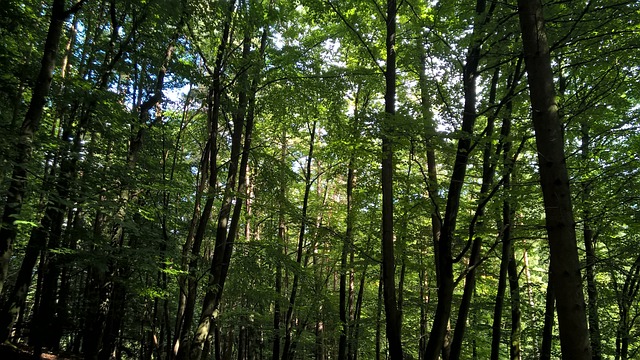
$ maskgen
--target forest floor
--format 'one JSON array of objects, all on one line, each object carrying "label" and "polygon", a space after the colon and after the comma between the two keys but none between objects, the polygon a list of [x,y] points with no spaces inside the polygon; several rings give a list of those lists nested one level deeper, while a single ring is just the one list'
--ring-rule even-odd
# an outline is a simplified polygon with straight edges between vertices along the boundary
[{"label": "forest floor", "polygon": [[[0,360],[33,360],[34,358],[33,352],[31,349],[24,347],[17,347],[13,345],[4,344],[0,344]],[[59,355],[47,353],[42,353],[39,359],[46,360],[73,360],[77,358],[69,355],[59,354]]]}]

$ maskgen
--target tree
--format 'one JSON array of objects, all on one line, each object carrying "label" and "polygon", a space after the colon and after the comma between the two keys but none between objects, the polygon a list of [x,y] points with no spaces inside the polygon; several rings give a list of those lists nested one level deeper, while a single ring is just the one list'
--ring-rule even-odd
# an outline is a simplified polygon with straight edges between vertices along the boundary
[{"label": "tree", "polygon": [[39,72],[28,109],[20,129],[20,133],[15,156],[11,185],[7,191],[0,230],[0,293],[3,289],[6,281],[13,244],[16,238],[17,230],[15,222],[20,213],[27,184],[27,165],[31,158],[33,145],[33,138],[39,127],[47,97],[49,93],[59,46],[62,35],[64,22],[69,16],[80,10],[85,1],[83,0],[66,10],[64,0],[54,0],[51,9],[50,21]]},{"label": "tree", "polygon": [[[513,7],[505,2],[466,0],[461,2],[259,1],[106,0],[62,3],[64,17],[49,89],[29,141],[31,154],[18,164],[21,125],[34,98],[39,66],[55,2],[9,1],[0,10],[0,126],[5,136],[0,144],[0,206],[16,208],[9,196],[16,169],[24,169],[20,209],[0,233],[11,231],[11,254],[0,295],[0,336],[23,350],[92,359],[298,359],[443,358],[557,358],[588,327],[593,358],[633,359],[640,351],[637,339],[640,279],[638,221],[639,157],[638,2],[595,0],[579,4],[547,2],[533,20],[527,16],[525,51],[516,39],[523,32]],[[573,301],[566,294],[586,286],[588,323],[565,311]],[[558,248],[578,257],[558,266]],[[573,210],[576,219],[565,219],[569,211],[553,212],[558,206]],[[585,267],[585,281],[580,281],[578,264]],[[554,326],[556,303],[561,327]],[[527,94],[525,64],[531,91]],[[14,350],[1,344],[0,353]]]},{"label": "tree", "polygon": [[591,358],[591,354],[580,270],[570,189],[564,150],[564,139],[558,115],[558,107],[556,103],[550,53],[545,28],[541,1],[519,1],[518,6],[523,42],[524,56],[528,79],[538,155],[538,164],[540,179],[545,205],[546,225],[549,241],[551,260],[550,282],[553,287],[556,301],[563,358],[586,359]]},{"label": "tree", "polygon": [[383,124],[382,151],[382,193],[383,197],[382,204],[382,276],[386,322],[386,335],[389,342],[390,357],[399,359],[403,357],[401,338],[401,319],[397,307],[395,279],[395,268],[393,218],[393,159],[394,155],[392,142],[390,138],[393,127],[389,125],[393,122],[395,111],[396,83],[396,27],[397,5],[394,0],[388,0],[387,5],[386,28],[386,57],[385,82],[386,86],[385,95],[385,118]]}]

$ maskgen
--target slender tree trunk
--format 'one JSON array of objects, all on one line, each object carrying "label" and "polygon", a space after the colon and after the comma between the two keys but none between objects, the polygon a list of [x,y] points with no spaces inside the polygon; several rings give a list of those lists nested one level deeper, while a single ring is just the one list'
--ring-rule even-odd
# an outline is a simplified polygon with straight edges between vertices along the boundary
[{"label": "slender tree trunk", "polygon": [[[315,140],[317,121],[314,121],[310,133],[310,142],[305,174],[305,190],[304,192],[301,219],[302,218],[298,240],[296,263],[302,267],[302,260],[306,230],[309,198],[312,182],[311,173]],[[287,311],[285,318],[285,338],[283,347],[282,360],[293,360],[293,351],[292,340],[294,312],[295,304],[297,299],[298,287],[300,276],[300,272],[295,271]]]},{"label": "slender tree trunk", "polygon": [[[458,141],[457,151],[450,182],[444,219],[439,240],[437,246],[438,250],[438,271],[440,275],[438,286],[438,303],[428,342],[423,356],[424,360],[436,360],[445,346],[454,290],[452,246],[460,202],[461,191],[466,173],[466,168],[471,149],[471,139],[476,118],[476,86],[477,70],[480,58],[481,40],[477,39],[471,45],[468,52],[463,75],[464,99],[464,109],[462,119],[461,137]],[[489,20],[495,6],[494,2],[486,15],[486,0],[478,0],[476,7],[477,17],[485,16],[483,22],[478,21],[474,26],[474,33],[480,39],[481,27]],[[447,357],[447,350],[444,355]]]},{"label": "slender tree trunk", "polygon": [[[591,226],[591,202],[591,180],[587,179],[582,184],[582,202],[583,240],[585,248],[586,258],[586,270],[587,290],[588,300],[587,304],[588,308],[588,320],[593,360],[599,360],[602,358],[601,353],[601,340],[598,309],[598,296],[597,285],[595,277],[595,266],[596,258],[594,246],[595,240],[594,232]],[[585,120],[581,124],[582,139],[581,148],[581,157],[587,169],[589,169],[590,153],[589,145],[590,141],[589,125]]]},{"label": "slender tree trunk", "polygon": [[518,5],[527,73],[529,85],[539,162],[540,181],[545,205],[546,225],[550,245],[551,269],[550,276],[556,298],[559,327],[563,359],[591,359],[591,352],[576,239],[575,226],[571,201],[568,173],[566,167],[562,129],[555,100],[555,94],[549,47],[547,42],[541,1],[519,0]]},{"label": "slender tree trunk", "polygon": [[[171,348],[168,353],[168,358],[171,360],[177,357],[181,344],[181,340],[188,340],[188,332],[184,326],[188,328],[192,320],[192,316],[188,322],[185,322],[186,310],[189,297],[195,295],[195,280],[197,276],[194,272],[197,266],[197,259],[200,255],[200,247],[194,250],[196,234],[201,220],[201,207],[202,199],[208,184],[212,184],[209,174],[213,174],[212,178],[216,178],[217,169],[210,169],[209,163],[213,162],[212,137],[217,136],[217,130],[214,131],[214,121],[212,113],[214,92],[211,86],[208,91],[207,100],[207,112],[208,138],[202,155],[200,160],[199,173],[199,181],[196,189],[195,196],[194,207],[185,242],[182,248],[181,263],[181,268],[186,269],[186,274],[178,275],[178,284],[180,289],[174,327],[174,337],[171,342]],[[215,186],[208,188],[208,195],[206,203],[210,212],[214,201],[208,201],[212,198]],[[178,140],[176,143],[176,157],[178,149]],[[192,315],[194,306],[191,306],[190,314]],[[184,112],[186,113],[187,108],[185,104]],[[192,259],[188,260],[191,253]],[[185,129],[182,125],[180,129]],[[176,160],[174,156],[174,165]],[[196,266],[191,267],[192,264]]]},{"label": "slender tree trunk", "polygon": [[[511,231],[512,222],[510,205],[509,200],[503,200],[502,231],[502,250],[496,299],[493,318],[492,331],[491,360],[496,360],[500,359],[501,328],[502,330],[502,317],[508,272],[509,263],[512,256]],[[503,186],[506,195],[509,190],[509,182],[506,178]],[[507,125],[503,123],[503,129],[502,133],[505,133]],[[505,157],[508,152],[505,146]]]},{"label": "slender tree trunk", "polygon": [[395,282],[395,269],[393,215],[393,157],[392,136],[395,111],[396,81],[396,52],[395,48],[396,34],[396,23],[397,5],[395,0],[387,0],[386,34],[386,60],[385,81],[386,85],[385,98],[385,117],[383,125],[382,148],[382,246],[383,294],[386,319],[386,334],[389,344],[389,356],[394,359],[402,359],[403,355],[401,339],[401,319],[397,306]]},{"label": "slender tree trunk", "polygon": [[350,332],[350,340],[348,348],[348,360],[357,360],[359,347],[360,321],[362,310],[362,306],[364,298],[365,283],[367,272],[367,267],[365,266],[360,280],[358,294],[356,299],[356,303],[353,317],[352,322],[352,328]]},{"label": "slender tree trunk", "polygon": [[[629,349],[630,343],[633,338],[631,332],[636,316],[630,313],[640,290],[640,256],[638,256],[634,262],[626,276],[622,291],[616,291],[618,295],[619,318],[618,327],[616,333],[616,359],[626,360],[629,356]],[[615,283],[617,290],[617,284]]]},{"label": "slender tree trunk", "polygon": [[516,261],[513,250],[511,248],[508,267],[508,271],[510,290],[511,318],[510,350],[510,360],[520,360],[522,356],[521,353],[521,321],[520,298],[519,275],[517,269]]},{"label": "slender tree trunk", "polygon": [[[86,343],[90,345],[85,352],[85,359],[104,359],[116,351],[116,347],[123,321],[124,312],[126,303],[127,289],[121,282],[130,275],[130,264],[120,259],[117,254],[125,244],[125,229],[122,224],[127,216],[126,206],[122,205],[113,216],[120,221],[112,231],[110,237],[110,243],[116,254],[115,259],[108,264],[107,269],[93,269],[94,287],[100,289],[99,300],[90,304],[95,307],[89,310],[89,314],[100,314],[93,319],[89,319],[92,324],[90,333],[85,334]],[[150,121],[150,111],[162,102],[165,76],[186,16],[183,12],[172,38],[168,40],[151,94],[142,103],[142,98],[138,98],[138,104],[133,107],[137,114],[137,122],[133,124],[126,156],[127,170],[133,172],[136,168],[139,156],[143,147],[145,128]],[[136,199],[132,191],[131,184],[123,184],[119,197],[124,205]],[[128,246],[135,248],[138,238],[130,237]],[[160,119],[162,112],[158,112],[155,118]],[[137,223],[137,219],[134,214],[132,222]],[[118,53],[113,58],[119,58],[122,53]],[[100,86],[106,86],[106,79]]]},{"label": "slender tree trunk", "polygon": [[[511,202],[508,197],[511,190],[511,175],[514,169],[514,165],[510,154],[512,148],[511,133],[511,120],[513,104],[511,99],[507,99],[506,108],[500,135],[500,140],[503,145],[503,191],[505,195],[502,205],[502,219],[501,223],[502,239],[502,253],[500,265],[498,285],[494,310],[492,329],[491,360],[498,360],[500,355],[500,350],[502,323],[502,318],[507,280],[511,283],[514,280],[517,287],[518,279],[517,273],[513,274],[515,279],[511,278],[510,268],[513,255],[512,233],[513,219],[513,213]],[[509,79],[510,89],[507,98],[512,96],[521,73],[522,58],[519,58],[514,72]],[[514,313],[513,290],[512,287],[511,292],[512,316]],[[517,306],[519,307],[519,291],[517,292],[518,298]],[[512,335],[516,325],[512,324]],[[515,270],[515,262],[513,265]]]},{"label": "slender tree trunk", "polygon": [[[419,83],[421,99],[421,105],[422,115],[427,126],[426,152],[427,156],[427,188],[433,207],[431,216],[432,234],[436,275],[436,283],[439,284],[440,278],[438,265],[439,261],[438,243],[441,233],[442,221],[439,207],[440,205],[440,197],[438,193],[438,187],[437,170],[435,152],[436,126],[433,117],[433,113],[431,106],[430,96],[428,92],[428,81],[426,73],[427,67],[427,62],[426,45],[421,40],[418,45],[420,51],[421,69],[419,79]],[[426,334],[420,338],[426,338]]]},{"label": "slender tree trunk", "polygon": [[0,294],[2,291],[8,274],[9,264],[12,254],[12,247],[17,234],[17,228],[14,222],[16,218],[20,213],[27,184],[27,167],[31,158],[33,137],[38,130],[51,83],[64,23],[68,15],[64,8],[65,0],[53,0],[51,10],[52,11],[40,69],[32,93],[31,101],[20,130],[19,140],[16,149],[11,182],[6,194],[6,199],[0,225]]},{"label": "slender tree trunk", "polygon": [[352,206],[353,200],[354,176],[354,159],[352,155],[348,165],[347,184],[347,221],[344,241],[342,250],[341,259],[340,285],[339,294],[339,313],[341,325],[341,331],[339,341],[338,356],[338,360],[345,360],[348,356],[347,352],[348,344],[349,324],[347,320],[347,262],[350,247],[353,240],[353,210]]},{"label": "slender tree trunk", "polygon": [[[282,266],[281,261],[277,261],[276,266],[275,284],[276,298],[274,302],[273,335],[272,360],[276,360],[280,359],[280,348],[281,336],[280,332],[281,312],[282,278]],[[285,247],[286,240],[285,236],[286,232],[285,213],[284,204],[286,196],[286,175],[284,169],[284,165],[286,161],[287,142],[286,129],[283,128],[281,140],[281,154],[280,152],[282,166],[283,168],[280,175],[280,191],[278,225],[278,241],[280,246]]]},{"label": "slender tree trunk", "polygon": [[[338,360],[345,360],[351,356],[350,350],[352,341],[350,328],[352,330],[353,322],[349,324],[348,318],[353,316],[351,310],[353,303],[353,267],[350,272],[347,268],[347,259],[351,256],[351,266],[353,266],[353,252],[352,248],[354,240],[353,231],[354,225],[353,192],[355,185],[355,155],[351,153],[348,165],[347,174],[347,187],[346,191],[347,197],[347,203],[346,228],[341,257],[340,287],[339,292],[339,314],[342,325],[339,342],[338,355]],[[357,141],[359,128],[360,101],[361,97],[360,88],[358,87],[355,98],[354,115],[351,127],[351,138],[353,142]],[[350,281],[349,294],[347,294],[347,272],[350,273]],[[367,105],[367,99],[365,99],[363,107]]]},{"label": "slender tree trunk", "polygon": [[[234,115],[234,124],[229,167],[224,198],[218,217],[218,223],[213,258],[212,256],[209,280],[209,289],[205,295],[202,312],[191,349],[191,360],[199,360],[203,354],[203,345],[206,340],[212,323],[216,321],[215,315],[218,311],[230,265],[234,244],[238,233],[243,201],[239,197],[246,197],[247,192],[246,181],[249,155],[254,121],[255,101],[255,94],[257,90],[261,68],[254,69],[254,77],[250,83],[247,71],[241,75],[239,82],[242,86],[238,96],[238,107]],[[245,63],[249,63],[251,52],[251,29],[248,25],[243,41],[243,53],[242,57]],[[260,60],[264,57],[268,27],[264,27],[259,50]],[[244,128],[244,143],[241,149],[243,130]],[[240,165],[237,164],[241,154]],[[233,213],[229,221],[233,205]],[[238,188],[234,189],[237,183]]]},{"label": "slender tree trunk", "polygon": [[[33,341],[35,352],[39,352],[41,347],[55,348],[59,346],[52,330],[59,321],[58,316],[59,310],[58,291],[58,283],[61,269],[60,256],[55,253],[61,246],[64,218],[68,206],[65,202],[74,202],[71,188],[77,172],[77,160],[82,148],[81,142],[87,124],[81,121],[75,134],[71,148],[63,150],[64,157],[61,163],[60,174],[56,182],[53,198],[48,205],[41,223],[44,226],[36,232],[36,236],[44,238],[36,241],[40,244],[46,244],[48,235],[48,243],[45,251],[42,255],[46,265],[46,271],[44,272],[41,302],[35,312],[32,324],[31,340]],[[71,130],[68,126],[64,131],[63,138],[69,139]],[[28,287],[29,283],[20,285]]]},{"label": "slender tree trunk", "polygon": [[[477,236],[473,241],[461,304],[459,310],[451,346],[450,359],[455,360],[460,358],[462,347],[462,342],[466,328],[467,319],[470,311],[472,297],[475,291],[476,276],[475,276],[477,267],[480,261],[480,255],[482,244],[482,236]],[[482,230],[484,221],[483,219],[485,206],[491,195],[489,191],[493,183],[495,170],[493,163],[493,147],[492,140],[497,113],[488,118],[485,133],[486,140],[483,153],[482,183],[480,191],[480,200],[474,218],[471,223],[469,230],[469,239],[474,238],[476,231],[476,218],[478,227]],[[499,68],[496,68],[493,75],[490,88],[489,103],[491,105],[495,104],[499,74]]]},{"label": "slender tree trunk", "polygon": [[551,360],[551,352],[553,336],[553,330],[555,319],[555,296],[552,285],[549,279],[545,299],[545,308],[544,323],[542,335],[542,341],[540,353],[540,360]]},{"label": "slender tree trunk", "polygon": [[381,317],[383,298],[383,287],[382,270],[381,266],[379,277],[378,294],[377,299],[376,320],[375,325],[376,323],[375,336],[375,360],[382,360],[381,353]]},{"label": "slender tree trunk", "polygon": [[[198,261],[206,232],[213,208],[217,178],[218,131],[221,105],[222,87],[222,80],[224,61],[227,54],[227,47],[231,30],[231,20],[235,1],[231,0],[229,3],[220,44],[218,45],[215,63],[212,76],[213,78],[209,96],[210,102],[207,110],[209,137],[207,144],[208,151],[203,158],[203,166],[208,159],[209,163],[208,168],[209,172],[208,187],[205,204],[196,229],[191,248],[192,259],[189,263],[188,272],[187,286],[182,317],[176,325],[176,341],[173,352],[177,360],[187,360],[192,347],[190,341],[190,330],[194,318],[197,295],[199,266]],[[187,251],[190,244],[188,237],[183,253]],[[202,168],[204,177],[206,172]]]},{"label": "slender tree trunk", "polygon": [[[433,206],[431,217],[431,231],[434,255],[436,285],[437,287],[440,281],[438,244],[441,232],[442,222],[440,210],[440,197],[438,193],[438,187],[437,170],[435,152],[436,127],[433,117],[433,112],[431,108],[431,102],[428,90],[426,42],[420,39],[417,46],[420,52],[421,69],[419,75],[419,86],[420,90],[422,115],[427,127],[426,131],[427,137],[425,141],[427,149],[427,176],[425,180],[427,186],[427,190]],[[426,290],[428,287],[426,283],[427,275],[426,270],[421,270],[420,277],[420,294],[421,302],[419,354],[419,359],[422,360],[425,353],[428,339],[427,330],[427,307],[430,297]]]},{"label": "slender tree trunk", "polygon": [[[203,308],[191,348],[191,359],[198,360],[203,356],[204,345],[209,333],[214,314],[219,304],[218,300],[221,295],[220,281],[224,276],[223,264],[225,264],[228,240],[227,236],[233,236],[231,231],[227,231],[235,198],[234,194],[238,176],[239,163],[242,147],[242,138],[245,120],[247,103],[247,76],[246,72],[241,76],[240,83],[244,85],[244,89],[240,90],[238,104],[233,120],[233,128],[231,150],[227,180],[222,203],[218,215],[215,241],[209,276],[209,286],[203,304]],[[243,59],[246,64],[250,53],[250,39],[245,37],[243,48]],[[241,202],[235,206],[241,207]]]}]

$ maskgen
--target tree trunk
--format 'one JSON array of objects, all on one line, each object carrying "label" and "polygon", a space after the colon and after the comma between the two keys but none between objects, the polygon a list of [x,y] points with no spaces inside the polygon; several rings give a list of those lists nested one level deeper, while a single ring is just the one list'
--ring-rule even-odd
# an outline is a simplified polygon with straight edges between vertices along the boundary
[{"label": "tree trunk", "polygon": [[[278,225],[278,238],[279,246],[285,247],[286,239],[286,229],[284,204],[286,196],[286,174],[284,170],[284,165],[286,161],[287,143],[286,128],[282,130],[281,143],[281,148],[280,159],[283,168],[280,174],[279,204]],[[282,265],[281,261],[277,261],[276,265],[275,284],[276,298],[274,302],[273,335],[272,360],[276,360],[280,359],[280,348],[281,336],[280,332],[281,312],[282,280]]]},{"label": "tree trunk", "polygon": [[[509,91],[505,114],[500,135],[500,141],[503,142],[503,170],[504,168],[503,188],[505,199],[503,199],[501,228],[502,234],[502,251],[499,272],[499,278],[493,317],[492,330],[491,360],[498,360],[500,356],[500,346],[501,340],[502,318],[506,288],[507,277],[511,285],[512,280],[518,285],[517,273],[514,274],[515,279],[511,279],[510,267],[513,256],[513,248],[511,236],[513,223],[513,213],[511,202],[508,197],[511,190],[511,174],[514,169],[515,164],[511,160],[510,153],[512,148],[511,133],[511,120],[513,104],[511,98],[521,75],[522,56],[517,61],[515,70],[509,79]],[[511,293],[512,315],[514,311],[513,306],[513,288]],[[515,328],[512,323],[512,335]]]},{"label": "tree trunk", "polygon": [[[121,188],[119,197],[123,205],[117,210],[113,216],[117,223],[110,235],[111,246],[116,252],[115,260],[111,260],[106,268],[91,268],[94,292],[99,293],[97,302],[90,299],[89,319],[91,332],[85,333],[85,341],[86,347],[85,356],[87,360],[109,356],[115,350],[123,318],[127,293],[126,287],[120,283],[129,275],[131,265],[119,260],[117,254],[125,244],[125,229],[122,224],[127,216],[126,204],[135,199],[131,186],[125,183]],[[126,159],[127,170],[133,172],[136,168],[139,156],[143,146],[145,127],[150,121],[150,111],[162,102],[165,76],[185,19],[185,14],[183,13],[173,35],[169,40],[162,58],[153,89],[143,103],[141,97],[136,105],[132,106],[137,116],[137,122],[132,124]],[[128,246],[135,246],[135,239],[130,239]],[[119,58],[123,54],[117,53],[113,59]],[[106,80],[102,79],[101,86],[106,86]],[[162,113],[158,112],[155,117],[160,118]],[[101,234],[97,232],[95,237],[99,238]],[[136,215],[132,220],[136,222]]]},{"label": "tree trunk", "polygon": [[[462,348],[462,342],[466,328],[467,319],[470,311],[472,297],[475,291],[476,275],[476,269],[480,262],[480,255],[482,244],[482,237],[477,235],[472,244],[472,248],[466,275],[463,296],[459,310],[451,346],[450,359],[454,360],[458,360],[460,356]],[[479,196],[480,202],[477,207],[475,216],[472,220],[469,230],[469,241],[475,236],[477,223],[479,229],[483,228],[484,209],[489,199],[492,195],[489,191],[493,183],[495,170],[493,163],[493,147],[492,140],[494,129],[495,120],[498,114],[494,113],[493,115],[488,117],[485,132],[485,144],[483,154],[482,183]],[[489,98],[489,105],[494,105],[496,100],[497,86],[499,78],[499,68],[496,68],[492,77]]]},{"label": "tree trunk", "polygon": [[65,0],[53,0],[51,10],[51,17],[39,73],[32,92],[31,101],[20,130],[18,143],[16,149],[11,182],[6,194],[6,199],[0,226],[0,294],[2,291],[8,274],[9,264],[12,254],[12,247],[17,234],[17,228],[14,222],[20,213],[27,184],[27,167],[31,158],[33,138],[38,129],[49,92],[55,66],[57,54],[62,34],[64,23],[69,14],[64,9]]},{"label": "tree trunk", "polygon": [[566,167],[562,129],[558,114],[558,108],[556,103],[550,54],[546,35],[541,1],[519,0],[518,5],[530,94],[538,155],[540,178],[545,208],[546,226],[550,244],[551,270],[550,276],[556,298],[560,337],[563,357],[577,360],[591,358],[591,351],[585,311],[585,306],[576,240],[575,225],[572,208],[568,173]]},{"label": "tree trunk", "polygon": [[[591,226],[591,180],[587,179],[581,184],[582,190],[582,204],[583,240],[585,248],[586,258],[586,269],[587,291],[588,300],[587,304],[588,308],[588,321],[593,360],[599,360],[602,358],[601,353],[601,340],[598,309],[598,296],[597,285],[595,277],[595,268],[596,256],[594,247],[595,239],[594,232]],[[589,146],[590,140],[589,125],[585,120],[581,124],[582,137],[581,142],[581,158],[588,173],[590,157],[590,151]]]},{"label": "tree trunk", "polygon": [[[424,360],[437,360],[445,344],[450,316],[454,290],[452,244],[457,221],[461,193],[466,173],[466,168],[471,149],[471,139],[476,118],[476,86],[477,70],[480,58],[481,40],[477,39],[470,45],[463,74],[464,102],[464,108],[462,119],[461,137],[458,141],[457,151],[450,182],[444,219],[439,240],[437,245],[439,281],[438,286],[438,303],[428,342],[423,356]],[[474,34],[481,34],[481,28],[488,20],[495,6],[494,3],[484,18],[483,24],[478,21],[474,25]],[[477,0],[476,11],[478,18],[485,13],[486,0]]]},{"label": "tree trunk", "polygon": [[[629,356],[629,349],[630,343],[633,338],[631,332],[635,319],[635,315],[630,314],[633,305],[640,290],[640,256],[638,256],[629,270],[626,276],[622,291],[616,291],[618,295],[619,318],[618,327],[616,333],[616,359],[626,360]],[[617,284],[615,284],[617,290]]]},{"label": "tree trunk", "polygon": [[555,296],[552,285],[549,279],[545,299],[545,308],[544,323],[542,335],[542,341],[540,353],[540,360],[551,360],[551,352],[553,336],[553,330],[555,319]]},{"label": "tree trunk", "polygon": [[520,298],[519,275],[517,270],[516,261],[513,250],[511,248],[508,267],[508,271],[510,290],[511,318],[510,350],[510,360],[521,360],[521,321]]},{"label": "tree trunk", "polygon": [[359,347],[358,348],[360,329],[360,321],[362,310],[362,306],[364,297],[365,283],[367,272],[367,266],[363,271],[361,279],[359,285],[358,296],[357,294],[355,309],[352,321],[352,328],[350,332],[350,340],[348,347],[348,352],[347,352],[349,360],[357,360]]},{"label": "tree trunk", "polygon": [[395,283],[394,231],[393,226],[393,157],[392,136],[395,111],[396,81],[396,52],[395,48],[396,34],[396,23],[397,5],[395,0],[387,0],[386,34],[386,60],[385,81],[386,85],[385,98],[385,116],[383,124],[382,147],[382,244],[383,295],[386,319],[386,334],[389,344],[389,356],[394,359],[402,359],[403,355],[401,339],[401,318],[397,307]]},{"label": "tree trunk", "polygon": [[[428,194],[433,206],[431,213],[431,231],[434,256],[436,287],[440,282],[438,245],[441,233],[442,221],[439,205],[441,201],[438,192],[438,187],[437,170],[435,152],[436,125],[433,119],[433,112],[431,108],[431,102],[428,90],[426,42],[419,38],[417,47],[420,53],[420,58],[421,66],[419,76],[419,84],[422,116],[426,126],[427,137],[425,141],[426,145],[427,163],[427,175],[424,180],[427,186]],[[428,339],[427,330],[427,311],[426,307],[430,298],[427,292],[427,270],[421,270],[419,275],[420,281],[420,297],[421,301],[420,312],[420,326],[419,359],[422,360],[425,353]],[[422,262],[422,255],[420,259]]]},{"label": "tree trunk", "polygon": [[346,228],[341,257],[340,278],[339,301],[339,314],[341,325],[341,329],[339,341],[338,356],[338,360],[346,360],[347,356],[347,346],[349,330],[349,324],[347,320],[347,260],[353,237],[353,211],[352,207],[354,182],[354,160],[352,155],[348,165],[347,184],[346,194],[347,192],[347,213]]},{"label": "tree trunk", "polygon": [[381,360],[381,347],[382,349],[381,342],[381,317],[383,298],[383,287],[382,270],[382,266],[379,275],[379,279],[377,301],[376,318],[375,325],[376,323],[375,334],[375,360]]},{"label": "tree trunk", "polygon": [[[241,74],[239,82],[241,86],[238,97],[238,107],[234,115],[234,123],[229,167],[223,203],[219,212],[215,243],[209,276],[209,289],[205,295],[202,312],[191,349],[191,360],[199,360],[203,354],[203,345],[207,338],[212,322],[215,322],[229,269],[235,241],[238,233],[243,201],[239,197],[247,197],[246,176],[254,122],[255,100],[261,68],[254,69],[254,77],[250,83],[247,71]],[[242,58],[244,62],[248,64],[251,51],[251,26],[245,29]],[[259,51],[260,59],[264,58],[267,36],[267,27],[265,27],[262,34]],[[244,128],[244,143],[241,148],[243,133]],[[241,155],[240,164],[237,163]],[[233,206],[233,214],[230,213]]]},{"label": "tree trunk", "polygon": [[[302,219],[298,239],[296,262],[299,266],[302,266],[302,258],[304,246],[304,242],[306,231],[308,206],[309,202],[309,197],[312,183],[311,172],[316,132],[317,121],[314,121],[310,133],[310,142],[305,174],[305,189],[304,193],[301,217]],[[292,332],[293,332],[293,314],[297,296],[300,274],[297,270],[294,275],[287,311],[285,318],[285,338],[283,346],[282,360],[288,360],[293,359]]]},{"label": "tree trunk", "polygon": [[[350,358],[351,354],[352,335],[353,323],[353,315],[351,310],[353,305],[353,279],[354,273],[352,268],[348,271],[347,264],[348,256],[353,267],[353,250],[352,248],[354,240],[353,232],[354,224],[353,191],[355,187],[355,154],[352,153],[348,162],[346,189],[347,201],[346,228],[341,257],[339,300],[339,314],[342,325],[339,342],[338,355],[338,360],[344,360]],[[359,86],[356,91],[354,109],[354,114],[350,129],[351,135],[351,141],[356,142],[358,138],[361,94]],[[349,271],[350,284],[347,295],[347,274]],[[366,97],[363,106],[366,106],[368,101]],[[352,323],[348,322],[351,317]]]},{"label": "tree trunk", "polygon": [[[190,240],[189,235],[184,246],[183,254],[188,253],[191,246],[191,260],[188,266],[188,277],[186,283],[187,287],[183,305],[181,317],[177,319],[175,334],[176,338],[173,353],[177,360],[188,360],[191,349],[190,336],[191,326],[194,318],[197,295],[199,266],[198,261],[206,232],[213,208],[218,173],[217,169],[218,141],[218,132],[221,106],[222,86],[222,76],[224,61],[227,55],[227,47],[230,35],[232,12],[236,2],[231,0],[228,7],[220,44],[218,45],[212,77],[212,84],[209,92],[207,113],[209,137],[207,142],[205,154],[202,159],[201,167],[207,165],[209,174],[208,179],[208,189],[205,203],[194,234],[192,244],[189,244]],[[203,167],[202,176],[206,176],[206,172]],[[196,221],[192,218],[192,224]]]}]

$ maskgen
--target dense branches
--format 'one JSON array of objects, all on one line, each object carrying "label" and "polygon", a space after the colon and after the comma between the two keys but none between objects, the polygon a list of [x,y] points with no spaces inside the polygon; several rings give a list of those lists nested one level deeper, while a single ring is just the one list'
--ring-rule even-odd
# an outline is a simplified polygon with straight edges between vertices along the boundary
[{"label": "dense branches", "polygon": [[545,3],[520,1],[519,9],[500,1],[439,2],[188,0],[7,1],[0,11],[0,156],[2,223],[0,227],[0,338],[34,352],[68,352],[87,359],[161,359],[316,360],[510,358],[588,357],[591,345],[594,358],[632,359],[638,356],[640,254],[638,250],[639,118],[637,2],[594,0],[579,5],[557,0]]}]

